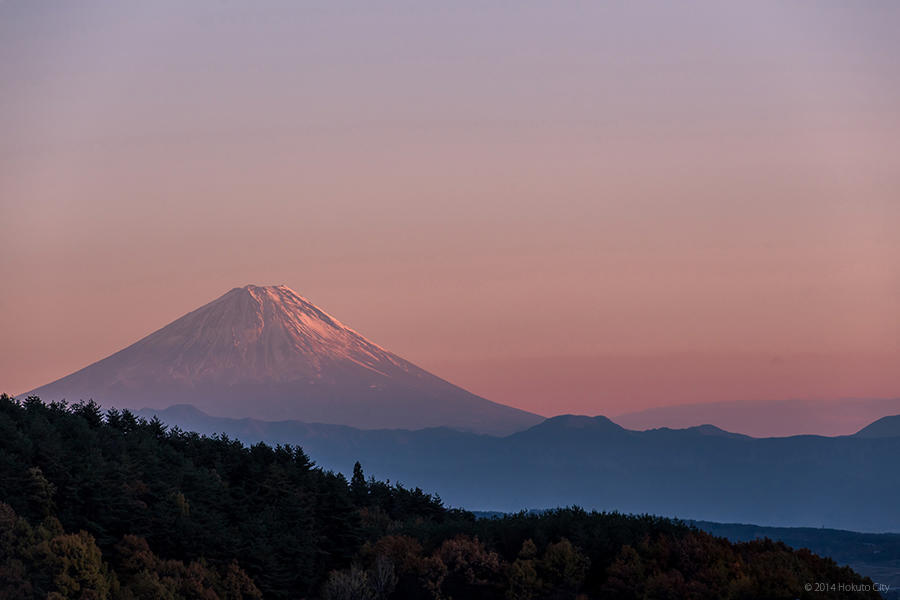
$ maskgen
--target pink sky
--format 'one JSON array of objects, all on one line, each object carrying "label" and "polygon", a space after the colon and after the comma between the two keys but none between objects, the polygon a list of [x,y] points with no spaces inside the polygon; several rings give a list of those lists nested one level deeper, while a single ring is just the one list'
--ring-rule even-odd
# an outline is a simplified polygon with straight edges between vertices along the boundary
[{"label": "pink sky", "polygon": [[548,414],[567,412],[614,414],[651,406],[702,401],[900,396],[900,47],[900,5],[894,2],[747,3],[742,7],[714,2],[623,4],[517,3],[514,9],[468,3],[323,4],[274,2],[262,6],[235,2],[82,3],[7,1],[0,3],[0,217],[6,237],[0,257],[0,391],[23,392],[104,357],[237,285],[285,283],[374,341],[447,379],[493,400]]}]

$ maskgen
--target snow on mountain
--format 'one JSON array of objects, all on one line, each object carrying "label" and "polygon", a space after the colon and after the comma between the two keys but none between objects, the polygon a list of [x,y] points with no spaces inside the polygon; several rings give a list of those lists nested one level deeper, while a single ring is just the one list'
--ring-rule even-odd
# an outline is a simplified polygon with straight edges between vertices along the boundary
[{"label": "snow on mountain", "polygon": [[103,405],[124,408],[163,408],[176,404],[190,404],[217,416],[298,420],[349,425],[362,428],[412,428],[444,426],[485,433],[503,434],[523,429],[541,421],[542,417],[480,398],[429,373],[363,337],[286,286],[247,286],[231,291],[105,359],[30,392],[47,400],[92,398]]}]

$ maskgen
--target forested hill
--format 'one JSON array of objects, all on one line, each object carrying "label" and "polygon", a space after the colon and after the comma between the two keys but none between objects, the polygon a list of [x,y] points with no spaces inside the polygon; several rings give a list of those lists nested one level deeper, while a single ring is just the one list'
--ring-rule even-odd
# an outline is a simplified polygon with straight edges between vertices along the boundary
[{"label": "forested hill", "polygon": [[[468,512],[444,508],[439,498],[419,490],[364,478],[360,467],[351,479],[316,468],[299,447],[247,445],[226,437],[204,437],[113,410],[103,413],[96,404],[44,404],[35,397],[20,403],[4,395],[0,397],[0,598],[105,599],[170,598],[322,598],[330,600],[409,598],[535,599],[540,598],[878,598],[875,592],[859,593],[873,583],[827,559],[766,540],[733,544],[677,522],[648,516],[629,516],[572,509],[477,520]],[[818,583],[835,583],[831,591],[804,590]]]}]

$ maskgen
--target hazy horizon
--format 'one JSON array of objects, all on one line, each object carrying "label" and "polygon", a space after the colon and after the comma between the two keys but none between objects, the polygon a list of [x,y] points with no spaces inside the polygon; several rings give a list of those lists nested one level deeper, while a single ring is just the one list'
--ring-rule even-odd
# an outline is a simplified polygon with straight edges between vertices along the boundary
[{"label": "hazy horizon", "polygon": [[544,415],[575,413],[615,415],[657,406],[702,402],[899,397],[900,387],[900,146],[900,6],[892,2],[723,5],[711,2],[642,5],[518,4],[515,9],[464,4],[324,5],[161,2],[140,6],[105,1],[36,3],[0,1],[0,79],[0,216],[7,238],[0,262],[1,391],[17,393],[48,383],[119,350],[238,285],[286,284],[376,343],[475,394]]}]

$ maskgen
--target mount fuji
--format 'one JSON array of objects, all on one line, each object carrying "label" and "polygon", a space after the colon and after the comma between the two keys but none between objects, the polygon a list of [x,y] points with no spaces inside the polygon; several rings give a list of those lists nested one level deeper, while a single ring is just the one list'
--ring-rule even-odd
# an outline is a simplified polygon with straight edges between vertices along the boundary
[{"label": "mount fuji", "polygon": [[118,352],[65,377],[29,392],[47,401],[93,399],[105,407],[162,409],[175,404],[190,404],[210,414],[231,418],[286,419],[347,425],[363,429],[447,427],[479,433],[506,434],[528,428],[542,421],[544,417],[478,397],[420,368],[363,337],[286,286],[247,286],[232,290]]}]

